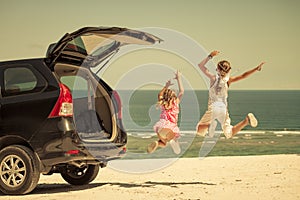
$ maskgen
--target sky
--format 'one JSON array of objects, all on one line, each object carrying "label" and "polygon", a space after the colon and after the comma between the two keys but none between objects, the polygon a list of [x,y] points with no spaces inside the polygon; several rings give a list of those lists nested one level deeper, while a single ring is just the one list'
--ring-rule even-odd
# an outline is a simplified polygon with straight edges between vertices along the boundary
[{"label": "sky", "polygon": [[[232,85],[231,89],[246,90],[300,90],[299,76],[300,72],[300,63],[298,58],[300,54],[300,23],[300,0],[253,0],[249,1],[233,0],[216,0],[212,1],[204,0],[191,0],[187,1],[169,0],[160,0],[144,1],[138,0],[116,1],[88,0],[84,1],[70,0],[54,0],[50,1],[42,0],[0,0],[0,25],[1,29],[0,46],[0,61],[28,58],[44,57],[49,44],[58,41],[66,32],[72,32],[84,26],[117,26],[135,29],[141,29],[145,27],[157,27],[174,31],[184,35],[202,46],[208,53],[213,50],[219,50],[221,54],[212,61],[216,62],[225,59],[231,62],[234,76],[256,66],[263,61],[267,62],[261,72],[256,73],[247,79]],[[182,74],[190,80],[193,88],[204,89],[202,84],[198,84],[193,66],[185,67],[184,61],[180,60],[174,64],[174,58],[170,65],[181,65]],[[106,78],[115,81],[130,68],[122,68],[113,67],[107,71]],[[186,50],[187,54],[197,54],[197,52]],[[199,54],[199,62],[203,59]],[[162,38],[167,41],[168,37]]]}]

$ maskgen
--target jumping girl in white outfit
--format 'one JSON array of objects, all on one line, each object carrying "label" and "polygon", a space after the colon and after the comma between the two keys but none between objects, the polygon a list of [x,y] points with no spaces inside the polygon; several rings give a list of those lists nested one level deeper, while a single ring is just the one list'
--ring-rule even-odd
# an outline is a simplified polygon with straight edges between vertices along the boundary
[{"label": "jumping girl in white outfit", "polygon": [[242,74],[242,75],[230,77],[230,73],[231,67],[229,62],[224,60],[219,62],[216,69],[217,75],[212,74],[205,66],[206,63],[215,56],[220,53],[217,51],[212,51],[205,59],[201,61],[198,65],[201,70],[210,80],[209,98],[208,105],[208,109],[202,117],[197,125],[197,133],[202,136],[206,135],[208,129],[211,137],[217,124],[216,120],[218,120],[222,127],[224,134],[226,138],[231,138],[246,126],[250,124],[253,128],[257,126],[257,121],[254,115],[250,113],[246,116],[244,120],[233,126],[229,123],[231,122],[228,111],[227,106],[228,89],[231,83],[241,80],[247,77],[257,71],[260,71],[262,67],[265,62],[260,63],[258,66]]}]

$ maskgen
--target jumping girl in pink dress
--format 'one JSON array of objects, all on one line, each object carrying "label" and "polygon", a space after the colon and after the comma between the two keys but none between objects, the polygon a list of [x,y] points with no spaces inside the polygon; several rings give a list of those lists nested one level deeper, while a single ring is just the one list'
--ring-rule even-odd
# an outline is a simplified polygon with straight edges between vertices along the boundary
[{"label": "jumping girl in pink dress", "polygon": [[158,100],[157,104],[159,105],[161,110],[160,119],[153,127],[158,136],[159,140],[155,141],[148,145],[147,152],[152,153],[159,147],[165,147],[169,141],[174,153],[179,154],[181,151],[178,141],[179,136],[180,137],[178,125],[177,125],[179,110],[179,104],[184,92],[179,71],[175,72],[175,79],[177,80],[179,91],[178,96],[174,91],[168,88],[173,84],[168,80],[163,88],[158,95]]}]

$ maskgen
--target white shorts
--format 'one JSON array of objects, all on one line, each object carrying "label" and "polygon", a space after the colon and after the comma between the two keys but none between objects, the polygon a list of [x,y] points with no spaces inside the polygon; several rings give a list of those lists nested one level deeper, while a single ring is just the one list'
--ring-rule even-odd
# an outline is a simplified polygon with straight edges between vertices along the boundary
[{"label": "white shorts", "polygon": [[[222,102],[213,102],[208,108],[208,109],[202,117],[197,125],[197,131],[199,125],[209,125],[209,126],[216,120],[221,124],[222,128],[223,131],[226,138],[230,138],[232,135],[232,127],[231,122],[227,108],[227,106]],[[205,136],[205,135],[208,130],[207,128],[202,130],[200,131],[202,132],[198,132],[200,135]],[[212,132],[212,129],[216,127],[217,124],[214,124],[214,126],[211,126],[209,132]]]}]

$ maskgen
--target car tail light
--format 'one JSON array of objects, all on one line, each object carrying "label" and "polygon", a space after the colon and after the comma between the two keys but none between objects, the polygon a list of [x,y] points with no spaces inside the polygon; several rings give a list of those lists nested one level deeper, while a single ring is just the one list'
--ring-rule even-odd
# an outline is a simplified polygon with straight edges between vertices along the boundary
[{"label": "car tail light", "polygon": [[77,155],[81,152],[78,150],[70,150],[66,152],[66,155]]},{"label": "car tail light", "polygon": [[60,84],[60,94],[58,99],[56,103],[49,116],[49,118],[63,116],[73,116],[73,106],[72,95],[70,89],[65,85],[61,83]]},{"label": "car tail light", "polygon": [[118,119],[122,119],[122,106],[121,99],[117,91],[114,91],[112,92],[113,98],[115,101],[117,108],[117,113]]}]

